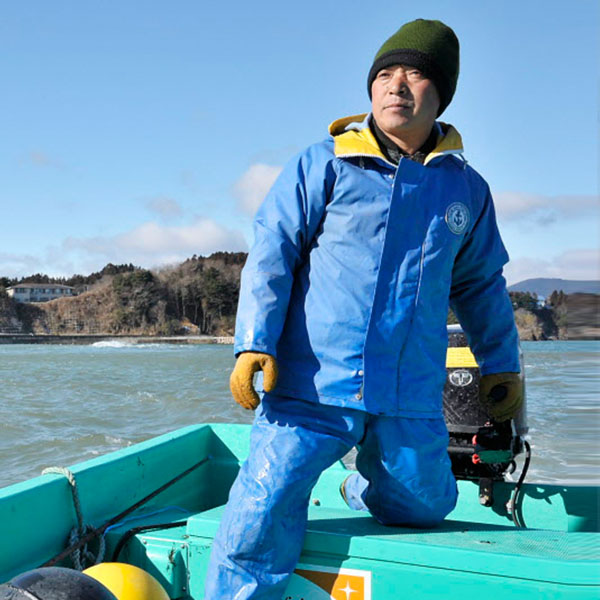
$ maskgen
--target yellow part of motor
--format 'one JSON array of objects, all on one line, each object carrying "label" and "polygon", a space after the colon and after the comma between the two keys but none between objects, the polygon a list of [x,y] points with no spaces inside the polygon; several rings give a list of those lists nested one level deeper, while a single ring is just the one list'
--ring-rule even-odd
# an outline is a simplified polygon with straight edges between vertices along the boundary
[{"label": "yellow part of motor", "polygon": [[447,349],[446,364],[446,368],[474,368],[478,367],[476,360],[469,347],[464,346],[462,347],[450,347]]},{"label": "yellow part of motor", "polygon": [[145,571],[135,566],[123,563],[100,563],[85,570],[84,573],[100,582],[114,594],[118,600],[169,600],[169,596],[159,582],[151,575]]}]

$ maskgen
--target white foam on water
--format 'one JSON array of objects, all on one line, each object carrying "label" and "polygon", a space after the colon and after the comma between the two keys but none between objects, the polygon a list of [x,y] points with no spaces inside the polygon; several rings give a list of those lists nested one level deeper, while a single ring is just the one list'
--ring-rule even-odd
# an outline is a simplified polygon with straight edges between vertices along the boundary
[{"label": "white foam on water", "polygon": [[106,341],[101,341],[93,343],[91,347],[102,348],[117,348],[132,347],[136,344],[114,340],[108,340]]},{"label": "white foam on water", "polygon": [[168,347],[172,347],[174,345],[169,344],[155,343],[142,343],[140,344],[129,344],[132,346],[138,348],[158,348],[162,347],[163,348],[168,349]]},{"label": "white foam on water", "polygon": [[136,393],[137,398],[141,401],[144,402],[146,401],[156,403],[160,401],[153,393],[147,391],[143,391],[139,390]]},{"label": "white foam on water", "polygon": [[120,447],[128,447],[132,445],[132,441],[126,440],[120,437],[114,437],[110,435],[106,434],[104,436],[105,441],[110,444],[119,446]]},{"label": "white foam on water", "polygon": [[97,348],[141,348],[139,349],[148,348],[156,348],[169,346],[169,344],[151,343],[141,343],[129,342],[117,340],[107,340],[93,343],[91,346]]}]

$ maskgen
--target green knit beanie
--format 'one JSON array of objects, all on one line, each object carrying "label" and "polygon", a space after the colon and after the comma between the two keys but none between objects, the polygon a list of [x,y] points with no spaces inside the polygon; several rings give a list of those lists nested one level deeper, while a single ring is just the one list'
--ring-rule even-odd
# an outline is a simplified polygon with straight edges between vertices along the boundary
[{"label": "green knit beanie", "polygon": [[459,72],[459,42],[453,30],[440,21],[418,19],[404,25],[383,44],[376,55],[368,76],[368,92],[371,99],[371,86],[377,74],[381,69],[397,64],[405,64],[420,69],[424,75],[433,81],[440,97],[440,104],[438,116],[444,111],[451,101],[455,91]]}]

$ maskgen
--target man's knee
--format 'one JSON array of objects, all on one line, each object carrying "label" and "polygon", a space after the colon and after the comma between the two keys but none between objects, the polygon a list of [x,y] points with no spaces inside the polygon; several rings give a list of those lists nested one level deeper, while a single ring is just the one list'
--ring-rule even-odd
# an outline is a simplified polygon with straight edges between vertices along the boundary
[{"label": "man's knee", "polygon": [[447,487],[445,493],[437,493],[433,495],[416,495],[408,496],[404,494],[395,497],[391,495],[384,499],[379,499],[369,507],[370,512],[377,521],[384,525],[396,525],[423,528],[430,528],[439,525],[454,508],[457,500],[457,490],[455,484]]},{"label": "man's knee", "polygon": [[378,522],[387,526],[405,526],[421,528],[433,528],[440,524],[453,509],[456,502],[441,504],[434,507],[422,506],[414,506],[409,509],[396,507],[392,508],[380,507],[375,511],[370,512]]}]

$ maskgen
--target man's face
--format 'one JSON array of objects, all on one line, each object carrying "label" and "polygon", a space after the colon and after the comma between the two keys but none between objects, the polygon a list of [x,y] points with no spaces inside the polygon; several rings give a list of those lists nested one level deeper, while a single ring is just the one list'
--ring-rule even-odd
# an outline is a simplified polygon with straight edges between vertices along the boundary
[{"label": "man's face", "polygon": [[379,71],[372,84],[372,113],[380,129],[389,136],[402,139],[407,135],[411,136],[428,135],[435,120],[440,104],[438,92],[433,82],[424,76],[421,71],[413,67],[398,64],[388,67]]}]

